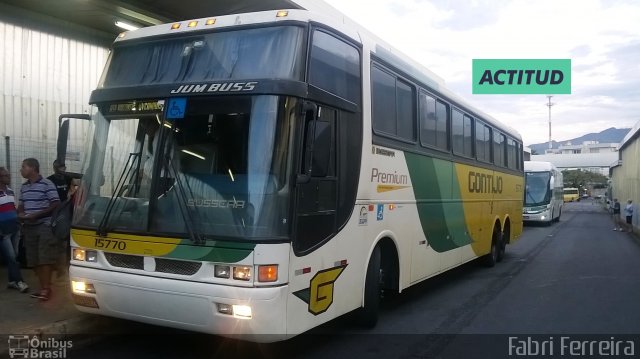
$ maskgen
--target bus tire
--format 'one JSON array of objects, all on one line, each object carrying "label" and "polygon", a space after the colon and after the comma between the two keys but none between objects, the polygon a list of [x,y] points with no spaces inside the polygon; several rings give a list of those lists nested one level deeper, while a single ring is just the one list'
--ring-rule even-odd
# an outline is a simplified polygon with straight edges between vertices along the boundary
[{"label": "bus tire", "polygon": [[499,249],[497,255],[496,261],[501,262],[504,258],[506,251],[506,247],[508,240],[510,237],[510,228],[508,224],[505,227],[505,231],[501,234],[499,243],[500,243]]},{"label": "bus tire", "polygon": [[497,259],[499,251],[499,243],[501,235],[500,236],[501,231],[494,225],[492,237],[491,246],[490,252],[483,257],[483,264],[487,267],[494,267],[498,260]]},{"label": "bus tire", "polygon": [[376,246],[371,255],[366,274],[364,293],[364,302],[362,307],[357,310],[356,315],[356,319],[359,325],[366,328],[373,328],[377,323],[380,304],[381,278],[381,254],[380,247]]},{"label": "bus tire", "polygon": [[558,217],[553,220],[556,222],[560,222],[560,218],[562,213],[562,209],[560,209],[559,212]]}]

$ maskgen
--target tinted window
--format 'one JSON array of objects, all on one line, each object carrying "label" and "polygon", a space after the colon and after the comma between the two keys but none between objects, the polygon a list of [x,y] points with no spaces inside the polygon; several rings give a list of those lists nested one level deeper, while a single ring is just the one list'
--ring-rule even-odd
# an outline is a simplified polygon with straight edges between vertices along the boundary
[{"label": "tinted window", "polygon": [[311,175],[314,177],[334,176],[335,172],[335,151],[333,150],[335,147],[335,132],[334,127],[336,112],[337,111],[322,107],[321,116],[315,123],[315,131],[312,160],[312,170]]},{"label": "tinted window", "polygon": [[310,59],[309,82],[313,85],[355,103],[360,103],[360,59],[358,50],[354,47],[326,33],[319,31],[315,31],[313,37],[313,42]]},{"label": "tinted window", "polygon": [[436,147],[437,144],[436,139],[436,102],[434,98],[426,94],[420,94],[420,139],[422,144],[425,145]]},{"label": "tinted window", "polygon": [[445,150],[449,150],[448,137],[448,127],[449,109],[448,105],[440,101],[437,101],[429,95],[425,94],[421,94],[420,99],[420,118],[421,128],[420,132],[422,145],[434,147]]},{"label": "tinted window", "polygon": [[373,126],[375,131],[381,133],[399,137],[406,140],[415,141],[416,137],[415,120],[415,90],[413,86],[390,73],[376,67],[372,67],[372,94]]},{"label": "tinted window", "polygon": [[463,114],[459,111],[453,108],[452,113],[452,149],[455,154],[463,154],[464,145],[463,142],[463,131],[464,133],[463,124]]},{"label": "tinted window", "polygon": [[464,146],[463,155],[470,157],[474,156],[473,155],[473,141],[472,122],[472,118],[465,115],[463,121],[463,142]]},{"label": "tinted window", "polygon": [[237,80],[261,78],[303,80],[304,62],[304,45],[305,32],[303,28],[288,26],[279,26],[266,28],[219,32],[175,38],[166,38],[129,44],[124,42],[114,46],[107,71],[102,81],[105,88],[114,87],[200,82],[231,79]]},{"label": "tinted window", "polygon": [[513,139],[509,138],[507,141],[507,164],[509,168],[514,169],[518,169],[518,145]]},{"label": "tinted window", "polygon": [[447,150],[449,149],[448,142],[448,130],[449,106],[443,102],[437,101],[436,104],[436,147]]},{"label": "tinted window", "polygon": [[487,125],[480,121],[477,121],[476,126],[476,147],[477,159],[482,161],[491,162],[491,129]]},{"label": "tinted window", "polygon": [[413,141],[416,139],[415,120],[414,90],[412,86],[400,80],[397,80],[396,96],[397,130],[397,134],[399,137]]},{"label": "tinted window", "polygon": [[388,73],[376,67],[372,67],[372,108],[373,126],[376,131],[394,135],[398,132],[396,130],[395,111],[396,107],[395,100],[395,77]]},{"label": "tinted window", "polygon": [[452,140],[453,142],[452,146],[455,154],[472,157],[473,153],[472,147],[473,143],[472,132],[472,118],[453,108],[452,113]]},{"label": "tinted window", "polygon": [[506,144],[505,135],[502,134],[494,130],[493,143],[494,147],[493,156],[495,164],[501,166],[505,166],[505,146]]}]

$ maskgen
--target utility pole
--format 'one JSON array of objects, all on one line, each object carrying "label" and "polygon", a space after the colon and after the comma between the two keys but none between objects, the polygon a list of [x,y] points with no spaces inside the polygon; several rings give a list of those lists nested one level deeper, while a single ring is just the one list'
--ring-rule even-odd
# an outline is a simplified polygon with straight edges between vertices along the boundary
[{"label": "utility pole", "polygon": [[552,95],[548,95],[547,94],[548,102],[546,105],[549,109],[549,148],[551,151],[552,147],[552,141],[551,122],[551,107],[556,104],[551,102]]}]

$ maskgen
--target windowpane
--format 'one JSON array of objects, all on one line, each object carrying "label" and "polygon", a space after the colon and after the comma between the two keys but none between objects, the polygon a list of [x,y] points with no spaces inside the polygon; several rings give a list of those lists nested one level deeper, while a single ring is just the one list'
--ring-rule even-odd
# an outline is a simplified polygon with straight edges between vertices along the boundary
[{"label": "windowpane", "polygon": [[507,164],[509,168],[514,169],[518,169],[517,160],[518,160],[517,151],[517,144],[513,139],[509,138],[507,141]]},{"label": "windowpane", "polygon": [[464,128],[463,129],[463,143],[464,147],[463,154],[468,157],[473,157],[473,148],[472,125],[472,118],[465,115],[463,123]]},{"label": "windowpane", "polygon": [[310,83],[331,93],[355,103],[360,103],[360,59],[358,51],[356,48],[328,34],[320,31],[315,31],[313,37],[313,44],[311,52],[309,78]]},{"label": "windowpane", "polygon": [[449,110],[448,105],[442,102],[438,101],[436,104],[436,146],[441,149],[447,150],[449,149],[448,140],[448,124]]},{"label": "windowpane", "polygon": [[436,146],[436,102],[434,98],[425,94],[420,94],[420,120],[421,126],[420,135],[422,145]]},{"label": "windowpane", "polygon": [[415,119],[414,90],[410,85],[398,80],[397,85],[396,97],[397,101],[396,105],[397,107],[397,135],[402,138],[412,141],[416,140]]},{"label": "windowpane", "polygon": [[491,145],[492,141],[491,136],[491,128],[480,121],[477,121],[476,130],[476,141],[477,159],[488,162],[491,162]]},{"label": "windowpane", "polygon": [[505,136],[495,130],[493,138],[494,151],[493,152],[494,164],[501,166],[505,166]]},{"label": "windowpane", "polygon": [[452,146],[454,154],[464,155],[464,133],[463,114],[457,110],[453,109],[452,112]]},{"label": "windowpane", "polygon": [[396,135],[396,124],[395,113],[396,109],[395,98],[395,77],[376,67],[372,67],[372,108],[373,126],[376,131]]}]

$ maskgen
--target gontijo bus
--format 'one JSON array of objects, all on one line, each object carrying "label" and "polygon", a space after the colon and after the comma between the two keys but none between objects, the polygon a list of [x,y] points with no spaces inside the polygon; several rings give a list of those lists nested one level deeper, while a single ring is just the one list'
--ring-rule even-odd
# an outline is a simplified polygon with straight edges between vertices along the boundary
[{"label": "gontijo bus", "polygon": [[559,221],[562,212],[563,200],[563,174],[552,163],[539,161],[524,161],[525,179],[525,189],[523,215],[523,221],[542,222],[549,224],[554,221]]},{"label": "gontijo bus", "polygon": [[443,82],[361,28],[302,7],[298,8],[210,17],[145,28],[117,37],[97,89],[91,93],[92,128],[87,135],[87,159],[73,220],[70,276],[75,304],[82,311],[172,327],[262,341],[275,341],[293,336],[353,310],[365,325],[375,325],[381,291],[398,291],[480,256],[491,266],[502,258],[506,245],[516,240],[522,229],[523,170],[521,138],[518,133],[462,102],[444,87]]}]

